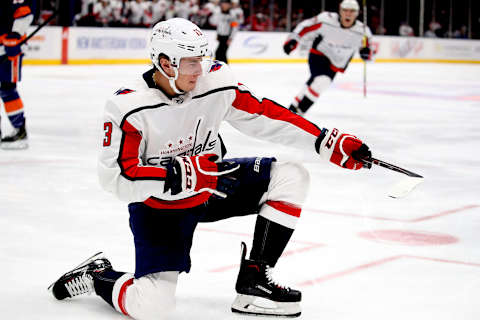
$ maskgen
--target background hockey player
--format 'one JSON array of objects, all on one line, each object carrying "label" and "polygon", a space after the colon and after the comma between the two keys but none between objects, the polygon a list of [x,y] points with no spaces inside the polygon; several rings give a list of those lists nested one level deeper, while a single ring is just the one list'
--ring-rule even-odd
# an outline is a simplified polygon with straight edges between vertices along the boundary
[{"label": "background hockey player", "polygon": [[[323,12],[312,18],[303,21],[296,27],[285,43],[283,48],[286,54],[290,54],[298,45],[300,41],[312,42],[308,58],[308,62],[311,74],[306,83],[290,105],[290,110],[299,114],[304,114],[316,101],[323,92],[329,87],[337,72],[344,72],[356,51],[360,49],[360,55],[363,60],[370,59],[371,53],[369,46],[371,35],[371,30],[367,27],[364,35],[364,24],[356,19],[359,13],[359,3],[355,0],[344,0],[340,3],[339,14],[332,12]],[[366,45],[362,44],[365,36],[367,37]]]},{"label": "background hockey player", "polygon": [[234,35],[238,28],[239,24],[236,18],[232,12],[230,12],[231,8],[231,4],[230,0],[220,0],[220,11],[214,13],[210,19],[210,23],[216,26],[217,38],[218,42],[218,46],[215,53],[215,59],[223,62],[228,63],[227,58],[227,52],[232,40]]},{"label": "background hockey player", "polygon": [[27,134],[25,126],[24,108],[23,103],[17,91],[17,84],[21,79],[21,72],[23,55],[20,43],[26,36],[25,34],[33,19],[33,15],[28,0],[6,0],[2,2],[0,13],[0,95],[8,118],[14,129],[12,134],[6,136],[1,139],[1,147],[5,149],[23,149],[28,147],[27,138]]},{"label": "background hockey player", "polygon": [[[238,83],[227,65],[209,58],[207,37],[196,25],[180,17],[157,23],[153,29],[150,41],[150,54],[154,67],[148,71],[132,86],[120,89],[106,103],[103,128],[104,136],[99,159],[99,175],[102,186],[120,199],[129,203],[130,225],[133,234],[136,253],[136,269],[134,274],[115,271],[108,260],[100,254],[95,255],[64,275],[52,285],[53,295],[60,300],[93,291],[120,312],[136,319],[163,319],[175,308],[175,291],[179,274],[191,270],[190,252],[194,230],[198,223],[213,222],[235,216],[257,214],[252,247],[248,260],[246,245],[242,243],[242,260],[235,288],[238,294],[232,306],[234,312],[270,315],[296,316],[300,314],[301,292],[280,285],[273,280],[272,271],[295,229],[308,188],[309,175],[301,164],[290,162],[278,162],[273,158],[246,158],[224,159],[226,149],[219,134],[220,123],[225,121],[246,134],[274,142],[306,149],[319,154],[319,158],[349,169],[359,170],[362,166],[361,159],[371,156],[367,146],[354,136],[342,133],[336,129],[322,129],[269,99],[256,97],[247,87]],[[268,299],[273,306],[266,308],[255,304],[258,297]]]}]

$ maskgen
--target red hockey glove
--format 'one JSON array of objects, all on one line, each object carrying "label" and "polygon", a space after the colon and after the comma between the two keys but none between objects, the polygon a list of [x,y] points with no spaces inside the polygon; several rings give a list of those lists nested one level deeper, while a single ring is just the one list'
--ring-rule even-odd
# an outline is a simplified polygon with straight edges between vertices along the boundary
[{"label": "red hockey glove", "polygon": [[289,54],[297,47],[298,43],[295,39],[291,39],[291,40],[286,41],[283,46],[284,51],[287,55]]},{"label": "red hockey glove", "polygon": [[22,37],[19,33],[15,32],[12,32],[7,34],[3,40],[3,44],[5,48],[5,51],[9,59],[13,59],[19,55],[21,54],[21,47],[20,42],[26,37]]},{"label": "red hockey glove", "polygon": [[[358,170],[364,165],[361,159],[371,158],[371,153],[367,145],[363,144],[361,140],[352,135],[342,133],[338,131],[339,130],[335,128],[331,130],[323,129],[321,133],[317,139],[316,146],[317,151],[323,159],[328,160],[339,166],[349,169]],[[369,164],[367,168],[372,167]]]},{"label": "red hockey glove", "polygon": [[231,174],[241,166],[232,162],[225,162],[215,163],[219,156],[213,154],[205,154],[191,157],[176,157],[174,163],[167,167],[167,174],[164,192],[171,190],[171,194],[175,195],[181,192],[200,192],[207,191],[220,197],[225,198],[233,188],[236,177]]}]

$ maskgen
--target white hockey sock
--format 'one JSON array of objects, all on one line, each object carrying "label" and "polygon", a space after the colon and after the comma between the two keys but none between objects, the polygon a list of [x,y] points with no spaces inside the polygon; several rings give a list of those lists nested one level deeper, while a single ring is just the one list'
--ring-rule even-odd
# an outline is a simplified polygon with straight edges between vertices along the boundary
[{"label": "white hockey sock", "polygon": [[314,102],[318,99],[320,95],[328,89],[332,81],[330,77],[323,75],[314,78],[313,82],[308,86],[306,91],[305,92],[305,96],[313,102]]},{"label": "white hockey sock", "polygon": [[304,97],[308,87],[307,85],[303,85],[300,91],[294,98],[292,103],[291,104],[296,107],[298,107],[298,105]]}]

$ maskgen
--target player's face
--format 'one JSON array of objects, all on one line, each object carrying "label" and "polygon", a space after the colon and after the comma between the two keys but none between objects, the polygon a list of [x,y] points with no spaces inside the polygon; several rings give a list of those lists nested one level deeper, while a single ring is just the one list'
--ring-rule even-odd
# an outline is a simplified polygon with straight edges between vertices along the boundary
[{"label": "player's face", "polygon": [[183,91],[186,92],[192,91],[195,87],[201,74],[195,75],[189,75],[179,74],[179,75],[176,81],[176,86]]},{"label": "player's face", "polygon": [[202,76],[204,73],[202,66],[203,57],[190,57],[186,58],[182,58],[180,63],[179,70],[179,74],[176,83],[177,87],[182,90],[186,92],[190,91],[194,89],[200,76]]},{"label": "player's face", "polygon": [[179,65],[178,70],[178,76],[177,83],[180,89],[184,91],[188,91],[193,90],[197,82],[199,77],[208,73],[212,65],[212,58],[210,54],[205,56],[189,57],[182,58]]},{"label": "player's face", "polygon": [[359,13],[355,10],[349,9],[340,9],[340,18],[342,26],[348,28],[352,26],[353,25],[358,14]]}]

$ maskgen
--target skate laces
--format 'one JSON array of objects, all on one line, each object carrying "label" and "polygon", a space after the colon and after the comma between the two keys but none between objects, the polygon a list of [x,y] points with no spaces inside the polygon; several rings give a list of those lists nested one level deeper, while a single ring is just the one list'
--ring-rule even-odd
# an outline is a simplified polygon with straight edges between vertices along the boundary
[{"label": "skate laces", "polygon": [[67,281],[64,285],[71,297],[83,294],[90,294],[94,290],[93,283],[93,278],[92,273],[96,273],[104,271],[106,269],[111,267],[111,263],[107,259],[101,258],[95,260],[84,266],[75,271],[80,273],[80,274]]},{"label": "skate laces", "polygon": [[282,289],[290,291],[290,288],[286,286],[280,284],[275,280],[273,278],[273,268],[266,266],[265,273],[268,283],[280,289]]},{"label": "skate laces", "polygon": [[72,297],[87,293],[90,294],[93,290],[93,279],[91,275],[87,273],[83,273],[82,275],[75,277],[71,280],[65,283],[64,285],[71,297]]}]

